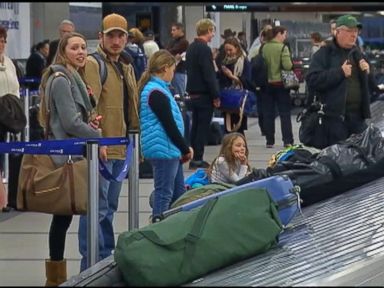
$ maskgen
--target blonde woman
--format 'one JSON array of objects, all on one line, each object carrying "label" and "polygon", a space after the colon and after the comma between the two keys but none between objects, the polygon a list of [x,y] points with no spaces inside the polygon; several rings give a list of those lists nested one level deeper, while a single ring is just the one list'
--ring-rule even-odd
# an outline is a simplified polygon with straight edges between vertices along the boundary
[{"label": "blonde woman", "polygon": [[176,64],[176,60],[167,50],[161,49],[153,54],[149,61],[147,69],[143,74],[139,82],[140,106],[140,133],[141,148],[143,156],[151,162],[153,168],[154,180],[154,193],[152,217],[153,223],[160,219],[163,212],[169,209],[172,203],[185,192],[184,181],[183,168],[182,164],[190,160],[193,156],[193,149],[189,147],[183,137],[184,125],[181,112],[169,88],[171,82],[173,78]]},{"label": "blonde woman", "polygon": [[[54,62],[46,71],[43,75],[40,89],[44,89],[44,96],[42,100],[40,120],[41,124],[49,131],[48,138],[53,139],[80,138],[93,138],[101,136],[98,127],[98,120],[91,121],[92,107],[86,87],[78,72],[80,68],[84,67],[87,55],[86,39],[81,34],[75,33],[68,33],[63,36],[58,45],[58,50]],[[72,221],[73,216],[59,215],[53,215],[49,233],[49,253],[50,259],[46,259],[46,286],[57,286],[66,280],[66,261],[64,258],[64,254],[66,235],[68,229]],[[63,165],[67,158],[66,156],[51,156],[56,165]],[[50,108],[49,124],[44,122],[46,110],[44,108],[47,102]]]}]

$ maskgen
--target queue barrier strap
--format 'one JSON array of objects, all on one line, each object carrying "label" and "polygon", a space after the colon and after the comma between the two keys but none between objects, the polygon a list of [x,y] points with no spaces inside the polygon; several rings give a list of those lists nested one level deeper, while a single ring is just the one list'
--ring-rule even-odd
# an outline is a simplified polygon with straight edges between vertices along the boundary
[{"label": "queue barrier strap", "polygon": [[125,161],[122,169],[115,178],[110,171],[109,172],[104,163],[99,158],[99,170],[103,177],[110,181],[122,182],[126,178],[132,158],[133,146],[134,141],[132,141],[128,138],[124,137],[111,137],[107,138],[77,138],[58,140],[51,140],[35,141],[23,142],[19,141],[11,142],[0,142],[0,153],[34,154],[57,155],[85,155],[85,148],[88,141],[96,141],[100,146],[127,145]]}]

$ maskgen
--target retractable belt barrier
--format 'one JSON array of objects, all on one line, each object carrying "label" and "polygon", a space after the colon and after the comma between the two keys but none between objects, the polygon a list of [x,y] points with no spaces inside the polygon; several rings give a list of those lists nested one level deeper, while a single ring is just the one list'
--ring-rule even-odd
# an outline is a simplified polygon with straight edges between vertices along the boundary
[{"label": "retractable belt barrier", "polygon": [[[133,151],[133,148],[137,142],[138,134],[134,134],[128,138],[124,137],[100,138],[78,138],[59,140],[52,140],[21,142],[0,142],[0,153],[38,154],[59,155],[81,155],[87,157],[88,167],[88,195],[87,224],[88,262],[89,267],[98,262],[98,200],[99,190],[98,179],[98,170],[103,177],[111,181],[123,181],[129,171],[130,188],[129,206],[138,205],[138,189],[131,191],[132,183],[137,187],[138,185],[137,171],[130,171],[138,168],[138,162],[137,151]],[[103,146],[118,145],[127,145],[125,164],[122,170],[117,177],[113,177],[104,164],[98,157],[98,149],[99,145]],[[134,206],[130,212],[129,219],[130,225],[129,229],[138,228],[138,212],[138,207]],[[131,163],[133,169],[129,169]]]},{"label": "retractable belt barrier", "polygon": [[20,84],[32,84],[30,83],[35,84],[33,83],[39,84],[41,80],[41,78],[35,77],[22,77],[19,81]]},{"label": "retractable belt barrier", "polygon": [[101,174],[106,180],[119,182],[123,181],[127,175],[132,158],[133,146],[134,141],[130,141],[130,138],[120,137],[114,137],[112,138],[79,138],[59,140],[20,142],[4,142],[0,143],[0,153],[10,153],[33,154],[63,155],[85,155],[85,146],[87,141],[97,141],[101,146],[120,145],[127,145],[125,161],[123,168],[117,177],[113,177],[110,171],[106,168],[104,163],[99,158],[100,172]]}]

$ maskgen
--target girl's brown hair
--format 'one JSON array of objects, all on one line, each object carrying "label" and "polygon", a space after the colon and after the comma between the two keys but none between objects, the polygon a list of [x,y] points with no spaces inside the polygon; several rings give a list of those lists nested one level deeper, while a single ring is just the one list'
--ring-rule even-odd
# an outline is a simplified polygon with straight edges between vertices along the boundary
[{"label": "girl's brown hair", "polygon": [[176,63],[176,59],[175,58],[169,51],[164,49],[160,49],[160,50],[154,53],[149,59],[147,67],[140,78],[139,82],[138,83],[138,92],[140,96],[142,90],[147,83],[150,79],[152,75],[156,73],[160,73],[165,67],[169,67]]},{"label": "girl's brown hair", "polygon": [[[231,174],[236,168],[236,159],[233,154],[232,151],[232,147],[235,140],[239,138],[243,139],[245,146],[246,149],[245,154],[248,159],[249,153],[247,142],[245,136],[242,134],[237,132],[233,132],[228,134],[227,133],[224,137],[223,136],[222,143],[219,154],[212,162],[210,166],[207,171],[210,176],[211,174],[214,163],[215,163],[218,157],[224,157],[225,160],[228,164]],[[250,170],[250,167],[247,168]]]}]

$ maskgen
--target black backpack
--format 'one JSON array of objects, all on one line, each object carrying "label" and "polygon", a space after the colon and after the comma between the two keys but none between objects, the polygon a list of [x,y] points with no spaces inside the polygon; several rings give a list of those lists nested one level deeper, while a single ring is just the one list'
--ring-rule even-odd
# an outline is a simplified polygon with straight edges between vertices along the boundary
[{"label": "black backpack", "polygon": [[9,132],[12,133],[18,133],[22,131],[25,127],[27,123],[27,120],[24,112],[23,105],[19,97],[12,94],[6,94],[0,98],[0,107],[1,111],[0,116],[0,131],[3,133]]},{"label": "black backpack", "polygon": [[134,70],[136,79],[138,82],[147,66],[147,59],[145,54],[140,47],[134,47],[126,46],[124,50],[125,53],[129,54],[132,59],[132,63]]},{"label": "black backpack", "polygon": [[262,50],[264,46],[264,44],[262,44],[257,55],[251,59],[251,75],[252,83],[254,84],[255,88],[262,88],[266,86],[268,82],[268,70],[267,65],[263,56],[262,55]]}]

